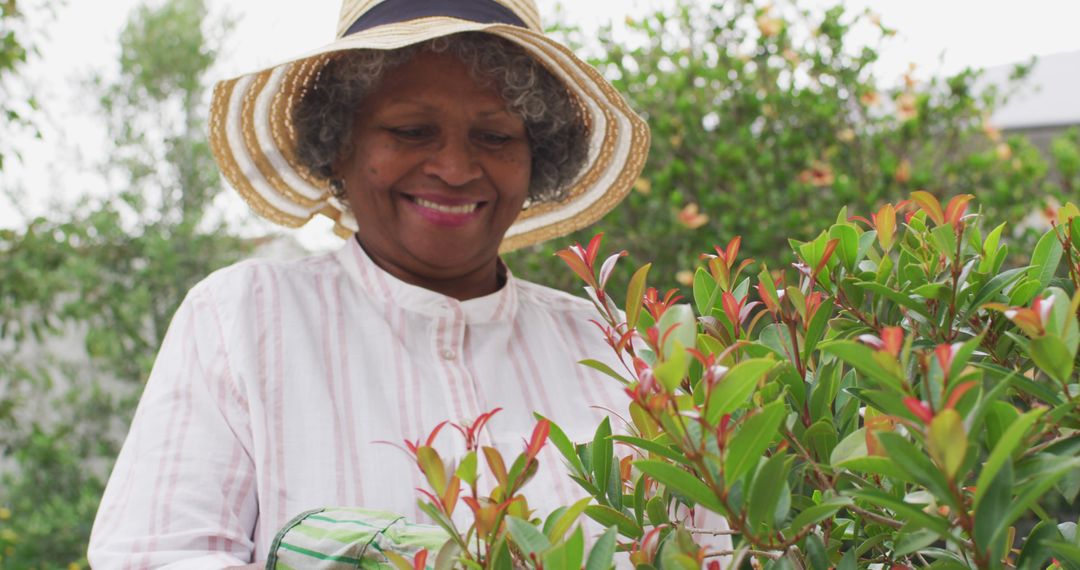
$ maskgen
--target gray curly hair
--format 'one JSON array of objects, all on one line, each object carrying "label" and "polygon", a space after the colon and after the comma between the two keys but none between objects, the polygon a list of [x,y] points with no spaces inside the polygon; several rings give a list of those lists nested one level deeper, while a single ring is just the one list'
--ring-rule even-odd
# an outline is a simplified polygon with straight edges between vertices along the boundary
[{"label": "gray curly hair", "polygon": [[[465,63],[475,81],[496,84],[510,111],[523,118],[532,155],[532,163],[528,204],[562,200],[582,168],[587,154],[587,127],[577,103],[561,82],[518,45],[494,35],[474,32],[441,37],[397,50],[356,50],[345,52],[328,62],[305,91],[293,111],[293,121],[297,134],[297,157],[315,176],[334,182],[333,162],[349,150],[356,109],[387,72],[407,62],[418,52],[449,53]],[[334,188],[335,196],[343,200],[343,189]]]}]

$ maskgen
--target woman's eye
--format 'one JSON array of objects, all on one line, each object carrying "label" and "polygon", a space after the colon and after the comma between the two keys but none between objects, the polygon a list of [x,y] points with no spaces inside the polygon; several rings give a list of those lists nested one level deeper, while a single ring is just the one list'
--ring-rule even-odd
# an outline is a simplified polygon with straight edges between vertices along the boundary
[{"label": "woman's eye", "polygon": [[399,138],[407,140],[421,140],[431,135],[431,129],[426,127],[409,127],[392,127],[387,129],[390,133]]},{"label": "woman's eye", "polygon": [[489,146],[501,146],[511,140],[511,136],[496,132],[484,131],[486,132],[480,132],[473,136],[482,144]]}]

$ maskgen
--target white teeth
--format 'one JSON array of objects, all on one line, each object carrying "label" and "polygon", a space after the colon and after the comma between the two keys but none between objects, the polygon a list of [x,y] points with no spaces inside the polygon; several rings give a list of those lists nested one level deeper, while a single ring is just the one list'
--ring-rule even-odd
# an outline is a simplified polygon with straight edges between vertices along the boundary
[{"label": "white teeth", "polygon": [[476,210],[478,206],[478,203],[474,203],[462,205],[452,206],[440,204],[420,198],[416,198],[416,203],[423,207],[440,212],[454,214],[467,214]]}]

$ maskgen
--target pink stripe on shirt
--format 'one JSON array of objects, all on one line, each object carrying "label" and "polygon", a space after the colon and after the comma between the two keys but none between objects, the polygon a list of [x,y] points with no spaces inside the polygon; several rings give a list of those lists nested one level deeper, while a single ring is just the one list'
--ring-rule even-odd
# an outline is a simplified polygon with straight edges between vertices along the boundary
[{"label": "pink stripe on shirt", "polygon": [[[325,385],[329,393],[329,399],[332,405],[331,413],[333,425],[331,439],[334,449],[343,450],[342,437],[345,430],[338,405],[340,400],[336,397],[335,390],[337,382],[334,359],[332,353],[332,348],[341,340],[334,338],[327,302],[328,295],[323,275],[316,275],[315,280],[318,300],[320,327],[322,334],[323,367],[326,377]],[[333,454],[333,466],[335,485],[338,496],[345,496],[347,476],[342,452]]]}]

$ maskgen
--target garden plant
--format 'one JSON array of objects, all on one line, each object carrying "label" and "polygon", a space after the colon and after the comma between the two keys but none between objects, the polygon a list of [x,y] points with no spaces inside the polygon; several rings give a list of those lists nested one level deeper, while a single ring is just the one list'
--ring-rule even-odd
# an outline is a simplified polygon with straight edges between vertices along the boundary
[{"label": "garden plant", "polygon": [[[1022,87],[1030,65],[1017,66],[1011,83],[991,85],[980,70],[969,69],[947,76],[931,65],[887,74],[877,60],[895,53],[894,30],[874,13],[836,7],[812,11],[799,0],[738,0],[725,2],[670,2],[639,18],[600,30],[595,44],[573,29],[565,31],[570,41],[596,47],[591,60],[649,121],[653,136],[645,172],[628,198],[596,225],[572,237],[585,243],[593,233],[604,232],[612,248],[625,249],[652,261],[651,281],[661,290],[691,284],[697,255],[711,248],[717,235],[742,235],[742,250],[775,268],[793,261],[786,239],[808,240],[844,206],[865,212],[924,188],[948,188],[950,194],[976,194],[985,214],[1012,227],[1015,253],[1029,252],[1045,228],[1031,229],[1020,221],[1080,193],[1080,132],[1064,132],[1043,152],[1022,135],[999,130],[991,115]],[[552,254],[563,245],[550,243],[514,253],[508,261],[518,275],[567,290],[575,287],[573,276],[559,270]],[[612,284],[624,288],[626,276],[615,274]]]},{"label": "garden plant", "polygon": [[[1039,240],[1026,267],[1008,268],[1007,226],[990,224],[968,194],[942,202],[921,190],[899,204],[886,204],[867,217],[842,210],[835,223],[808,242],[790,242],[797,260],[792,271],[776,272],[741,256],[738,236],[703,257],[689,298],[647,287],[649,264],[635,270],[624,295],[606,287],[624,251],[600,259],[601,236],[558,253],[582,280],[601,317],[595,322],[616,354],[617,369],[596,360],[582,362],[624,384],[628,404],[622,426],[603,421],[591,442],[571,443],[558,427],[541,417],[525,451],[508,469],[496,450],[478,447],[475,434],[491,414],[460,430],[468,439],[468,456],[446,464],[431,447],[435,434],[409,447],[434,490],[421,503],[455,538],[433,561],[435,568],[609,568],[617,549],[638,568],[979,568],[1080,568],[1080,538],[1076,524],[1080,478],[1080,389],[1077,356],[1080,334],[1080,212],[1072,203],[1057,210],[1054,227]],[[518,495],[540,447],[548,437],[561,453],[573,480],[589,494],[587,499],[538,517]],[[688,509],[704,509],[725,517],[729,528],[696,528],[686,523]],[[490,497],[476,496],[478,451],[498,484]],[[450,516],[458,499],[469,504],[475,522],[467,531],[455,531]],[[607,528],[587,555],[579,518],[589,517]],[[730,534],[735,548],[721,551],[710,546],[714,534]],[[398,560],[399,567],[412,568],[417,561]]]}]

